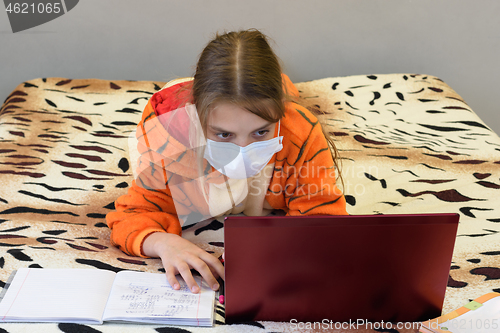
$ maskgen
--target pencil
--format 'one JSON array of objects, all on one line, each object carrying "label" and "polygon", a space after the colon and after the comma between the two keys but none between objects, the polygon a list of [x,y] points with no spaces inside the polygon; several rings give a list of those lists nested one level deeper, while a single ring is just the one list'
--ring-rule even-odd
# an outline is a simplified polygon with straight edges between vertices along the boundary
[{"label": "pencil", "polygon": [[[219,302],[220,304],[224,304],[225,298],[224,284],[224,280],[221,278],[218,279],[219,285]],[[218,259],[220,260],[223,265],[224,265],[224,260],[221,255]]]},{"label": "pencil", "polygon": [[224,294],[224,281],[221,279],[219,279],[219,302],[220,304],[224,304],[225,299]]}]

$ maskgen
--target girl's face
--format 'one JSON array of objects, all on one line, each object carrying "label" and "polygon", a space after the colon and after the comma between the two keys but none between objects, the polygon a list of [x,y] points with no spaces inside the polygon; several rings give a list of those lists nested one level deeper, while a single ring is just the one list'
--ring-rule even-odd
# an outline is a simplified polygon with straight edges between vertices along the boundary
[{"label": "girl's face", "polygon": [[207,138],[219,142],[230,142],[242,147],[246,146],[254,142],[273,139],[275,130],[275,123],[270,122],[248,111],[230,103],[218,103],[208,116],[207,123]]}]

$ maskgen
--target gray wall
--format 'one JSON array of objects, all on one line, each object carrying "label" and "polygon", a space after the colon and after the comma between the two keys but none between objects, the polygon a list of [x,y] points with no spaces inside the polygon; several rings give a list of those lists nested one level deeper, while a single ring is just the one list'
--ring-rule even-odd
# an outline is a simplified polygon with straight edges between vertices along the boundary
[{"label": "gray wall", "polygon": [[254,27],[260,29],[273,39],[275,49],[285,65],[285,70],[295,82],[334,76],[393,73],[418,73],[438,76],[459,93],[471,107],[496,133],[500,133],[500,118],[497,114],[500,43],[500,1],[494,0],[256,0],[249,1],[229,0],[81,0],[75,8],[61,17],[35,28],[13,34],[5,12],[0,13],[0,96],[2,100],[22,81],[40,77],[95,78],[109,79],[158,80],[166,81],[174,77],[191,75],[199,52],[215,31]]}]

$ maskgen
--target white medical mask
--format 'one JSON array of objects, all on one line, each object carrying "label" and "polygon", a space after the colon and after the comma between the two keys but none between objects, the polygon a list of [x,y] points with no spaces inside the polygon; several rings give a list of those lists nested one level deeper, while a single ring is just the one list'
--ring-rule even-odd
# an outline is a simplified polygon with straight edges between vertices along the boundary
[{"label": "white medical mask", "polygon": [[207,139],[207,146],[205,150],[204,157],[215,169],[230,178],[239,179],[243,179],[253,177],[265,167],[275,153],[281,151],[283,147],[282,142],[283,137],[279,136],[280,122],[278,125],[278,133],[277,137],[267,140],[254,142],[244,147],[241,147],[233,143],[227,142],[219,142]]}]

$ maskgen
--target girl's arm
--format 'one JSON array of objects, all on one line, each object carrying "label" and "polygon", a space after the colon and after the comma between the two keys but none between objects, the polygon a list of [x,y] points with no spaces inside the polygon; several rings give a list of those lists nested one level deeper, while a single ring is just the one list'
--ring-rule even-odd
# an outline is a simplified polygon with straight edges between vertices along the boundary
[{"label": "girl's arm", "polygon": [[318,120],[304,145],[303,156],[300,160],[298,168],[299,172],[296,178],[296,182],[297,186],[288,200],[289,215],[347,215],[345,198],[343,194],[337,186],[336,181],[337,176],[332,156],[325,137]]},{"label": "girl's arm", "polygon": [[181,228],[169,190],[149,190],[137,185],[135,180],[132,185],[129,189],[127,194],[120,197],[115,201],[115,211],[108,213],[106,217],[107,223],[111,230],[111,242],[125,253],[132,256],[146,257],[142,250],[142,246],[145,238],[149,235],[155,232],[163,232],[181,235]]},{"label": "girl's arm", "polygon": [[[195,268],[214,289],[218,289],[217,276],[224,278],[224,270],[222,265],[216,258],[180,236],[182,231],[168,186],[162,190],[150,190],[137,185],[135,180],[127,194],[120,197],[115,203],[116,211],[109,213],[106,217],[108,224],[111,229],[111,242],[129,255],[145,257],[157,257],[161,259],[166,271],[167,279],[174,289],[179,289],[179,284],[175,276],[179,272],[191,290],[196,293],[199,289],[191,274],[190,268]],[[137,180],[141,182],[141,177]]]},{"label": "girl's arm", "polygon": [[310,111],[295,103],[290,103],[286,114],[282,122],[283,126],[283,150],[277,153],[274,173],[266,199],[274,209],[284,209],[288,215],[296,216],[305,215],[347,215],[345,197],[336,185],[336,175],[333,159],[319,121]]}]

